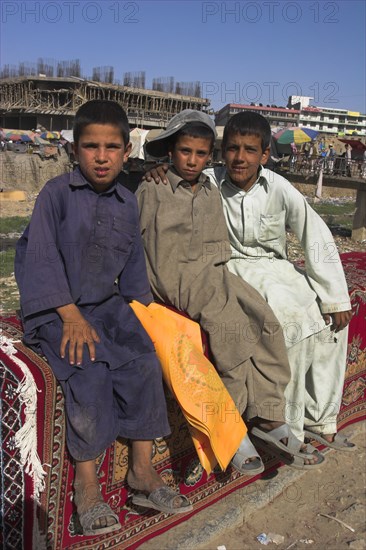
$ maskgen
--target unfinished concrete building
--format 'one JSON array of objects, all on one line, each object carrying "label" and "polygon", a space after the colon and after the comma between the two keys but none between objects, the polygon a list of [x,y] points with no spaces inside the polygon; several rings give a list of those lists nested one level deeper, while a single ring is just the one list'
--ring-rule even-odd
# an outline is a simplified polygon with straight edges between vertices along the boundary
[{"label": "unfinished concrete building", "polygon": [[15,129],[30,129],[42,127],[52,131],[72,128],[73,118],[78,108],[88,100],[97,99],[115,100],[123,106],[127,114],[131,127],[156,128],[164,128],[172,116],[186,108],[205,111],[209,110],[210,100],[203,98],[145,89],[92,81],[77,77],[64,77],[25,76],[13,78],[0,79],[0,126]]}]

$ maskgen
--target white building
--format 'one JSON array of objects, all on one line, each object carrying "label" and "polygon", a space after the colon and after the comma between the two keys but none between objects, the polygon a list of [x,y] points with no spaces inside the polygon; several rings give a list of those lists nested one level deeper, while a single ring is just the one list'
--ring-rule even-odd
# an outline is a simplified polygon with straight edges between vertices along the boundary
[{"label": "white building", "polygon": [[366,137],[366,115],[361,113],[344,109],[340,109],[325,107],[316,107],[308,105],[312,97],[294,96],[290,96],[288,106],[284,107],[256,104],[247,105],[243,104],[227,104],[215,114],[215,122],[217,126],[224,126],[233,115],[239,112],[248,111],[255,111],[267,118],[272,128],[279,129],[288,126],[297,126],[310,128],[318,131],[322,134],[326,134],[335,136],[351,136]]},{"label": "white building", "polygon": [[299,116],[298,125],[310,128],[326,134],[339,135],[349,135],[366,136],[366,115],[359,112],[352,111],[345,109],[338,109],[331,107],[318,107],[310,106],[310,101],[314,98],[306,96],[290,96],[288,102],[288,107],[292,108],[299,109]]},{"label": "white building", "polygon": [[324,107],[306,107],[300,111],[299,120],[299,126],[303,126],[308,127],[326,134],[341,135],[349,135],[366,136],[366,115],[357,112],[344,109],[339,109]]}]

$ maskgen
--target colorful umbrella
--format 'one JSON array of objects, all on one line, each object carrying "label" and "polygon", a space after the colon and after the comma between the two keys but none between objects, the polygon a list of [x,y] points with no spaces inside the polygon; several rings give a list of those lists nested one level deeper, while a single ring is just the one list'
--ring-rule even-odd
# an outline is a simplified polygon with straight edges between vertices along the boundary
[{"label": "colorful umbrella", "polygon": [[60,132],[56,132],[46,131],[42,133],[41,132],[40,137],[46,140],[56,140],[60,139]]},{"label": "colorful umbrella", "polygon": [[29,135],[25,134],[21,134],[21,138],[20,141],[25,142],[29,142],[27,143],[33,142],[32,136],[31,138]]},{"label": "colorful umbrella", "polygon": [[342,139],[338,138],[339,141],[343,143],[349,144],[352,148],[353,149],[357,150],[362,152],[362,151],[366,150],[366,144],[362,143],[360,140]]},{"label": "colorful umbrella", "polygon": [[273,136],[279,144],[289,144],[293,143],[298,144],[309,142],[315,139],[318,134],[318,131],[303,127],[287,127],[277,132]]},{"label": "colorful umbrella", "polygon": [[2,129],[1,134],[6,140],[16,142],[16,141],[27,142],[33,142],[33,132],[29,131],[15,130],[6,129]]}]

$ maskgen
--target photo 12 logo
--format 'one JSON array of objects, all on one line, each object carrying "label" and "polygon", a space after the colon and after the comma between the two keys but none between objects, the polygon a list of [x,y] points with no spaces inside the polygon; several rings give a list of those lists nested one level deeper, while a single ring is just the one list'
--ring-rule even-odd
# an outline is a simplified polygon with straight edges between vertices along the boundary
[{"label": "photo 12 logo", "polygon": [[218,101],[224,105],[228,103],[247,104],[260,102],[264,104],[268,104],[287,102],[290,96],[310,96],[315,103],[332,104],[340,102],[337,96],[339,90],[339,85],[335,82],[324,82],[326,83],[313,82],[306,86],[300,83],[293,81],[282,83],[277,81],[259,82],[254,81],[244,82],[220,82],[210,81],[201,83],[201,97]]},{"label": "photo 12 logo", "polygon": [[14,21],[25,24],[36,23],[47,23],[54,24],[61,21],[73,24],[81,21],[92,24],[105,20],[111,23],[140,23],[139,17],[140,7],[138,3],[134,2],[122,2],[116,1],[112,2],[66,1],[61,2],[57,1],[33,2],[28,1],[24,2],[8,2],[6,1],[1,3],[1,20],[4,24]]},{"label": "photo 12 logo", "polygon": [[201,15],[202,23],[235,23],[240,24],[264,22],[273,23],[281,21],[291,24],[297,23],[305,16],[310,23],[323,23],[334,24],[340,22],[339,15],[339,5],[335,2],[309,2],[252,1],[242,2],[202,2]]}]

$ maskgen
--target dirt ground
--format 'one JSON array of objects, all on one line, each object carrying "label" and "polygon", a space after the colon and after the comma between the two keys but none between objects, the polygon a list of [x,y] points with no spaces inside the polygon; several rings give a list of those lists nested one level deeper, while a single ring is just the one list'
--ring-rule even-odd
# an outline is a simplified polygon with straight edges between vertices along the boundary
[{"label": "dirt ground", "polygon": [[18,217],[26,217],[31,215],[34,205],[36,195],[28,194],[27,197],[27,201],[17,201],[3,200],[0,193],[0,216],[3,218],[20,216]]},{"label": "dirt ground", "polygon": [[[282,535],[285,539],[281,544],[269,543],[268,548],[290,549],[327,550],[366,550],[366,505],[365,492],[366,470],[366,434],[364,425],[361,432],[352,439],[358,446],[357,451],[351,453],[332,451],[327,453],[327,461],[321,468],[312,472],[306,472],[302,477],[286,487],[282,494],[254,514],[239,527],[226,531],[208,545],[200,547],[200,550],[225,550],[253,550],[263,548],[257,538],[261,533]],[[318,514],[327,514],[345,523],[355,531],[353,532],[344,525]],[[346,429],[347,433],[352,433],[352,426]],[[265,483],[257,480],[256,484]]]}]

